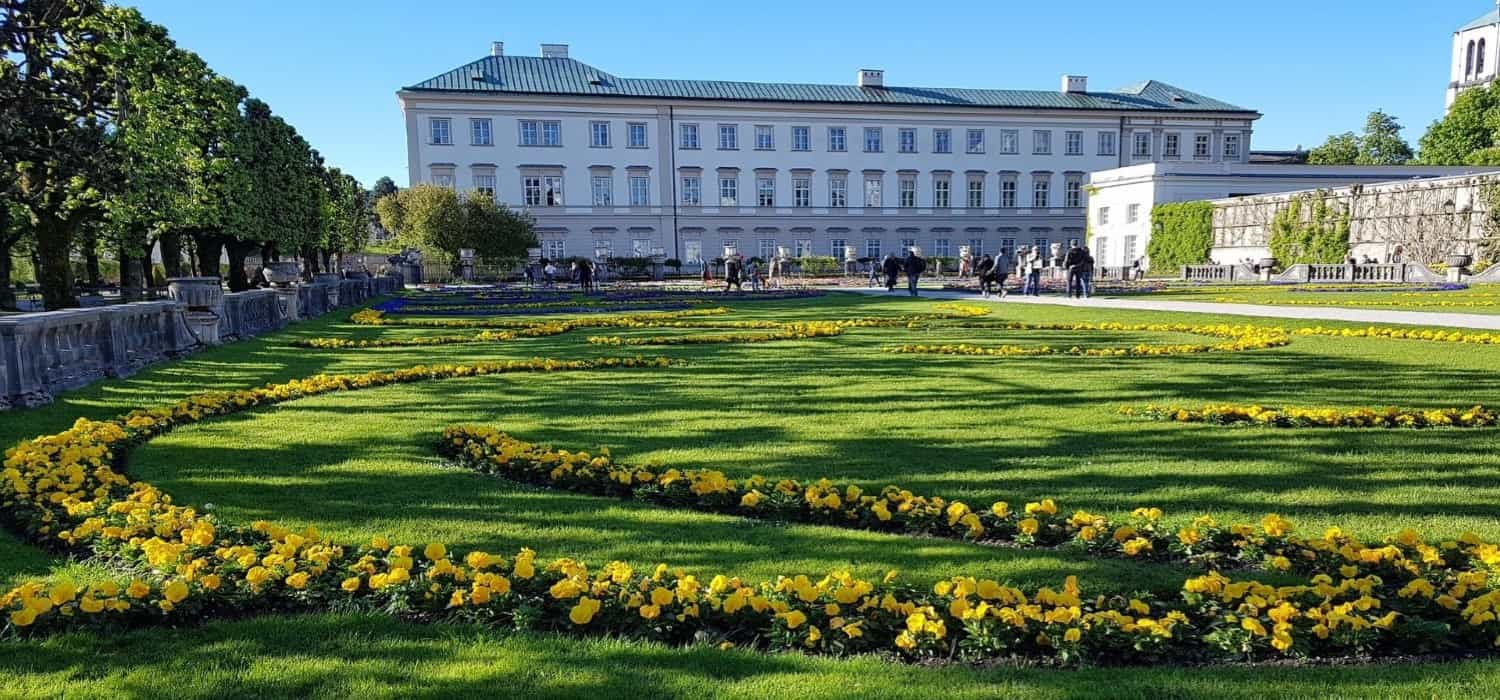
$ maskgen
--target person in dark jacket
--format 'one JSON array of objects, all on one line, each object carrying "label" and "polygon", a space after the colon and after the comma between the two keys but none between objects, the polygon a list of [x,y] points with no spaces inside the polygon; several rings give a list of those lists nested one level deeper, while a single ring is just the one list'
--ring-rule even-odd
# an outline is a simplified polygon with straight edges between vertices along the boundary
[{"label": "person in dark jacket", "polygon": [[908,281],[908,285],[910,296],[914,297],[918,296],[918,285],[921,274],[926,270],[927,264],[925,259],[921,256],[916,248],[912,248],[909,252],[905,260],[904,265]]},{"label": "person in dark jacket", "polygon": [[882,264],[882,270],[886,277],[886,287],[889,293],[894,291],[898,277],[901,271],[901,261],[891,254],[887,254]]},{"label": "person in dark jacket", "polygon": [[1092,295],[1094,288],[1095,260],[1087,246],[1082,246],[1083,261],[1080,267],[1081,271],[1080,282],[1081,286],[1082,298],[1088,298]]},{"label": "person in dark jacket", "polygon": [[737,255],[728,257],[725,262],[725,276],[726,282],[725,290],[726,294],[732,286],[737,291],[742,291],[741,264],[740,258]]},{"label": "person in dark jacket", "polygon": [[982,296],[986,298],[990,295],[994,280],[993,270],[995,266],[995,260],[986,254],[981,256],[975,264],[974,271],[979,280]]},{"label": "person in dark jacket", "polygon": [[1001,254],[995,258],[993,267],[991,271],[999,297],[1003,299],[1007,296],[1005,285],[1014,268],[1009,251],[1002,250]]},{"label": "person in dark jacket", "polygon": [[583,292],[586,294],[592,293],[594,289],[594,272],[592,262],[585,259],[580,259],[577,263],[577,270],[578,280]]},{"label": "person in dark jacket", "polygon": [[1081,268],[1084,263],[1084,252],[1078,245],[1072,245],[1064,257],[1062,265],[1066,273],[1067,292],[1069,297],[1076,297],[1082,294],[1083,290],[1081,279]]}]

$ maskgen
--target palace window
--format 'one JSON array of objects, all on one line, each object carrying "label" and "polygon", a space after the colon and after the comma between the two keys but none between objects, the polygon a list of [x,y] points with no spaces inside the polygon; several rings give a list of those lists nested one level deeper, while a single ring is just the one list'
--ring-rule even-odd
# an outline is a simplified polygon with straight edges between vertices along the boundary
[{"label": "palace window", "polygon": [[1103,131],[1105,132],[1099,132],[1098,139],[1098,155],[1103,156],[1115,156],[1117,152],[1116,149],[1116,132]]},{"label": "palace window", "polygon": [[952,136],[951,129],[933,129],[933,153],[951,153],[952,147],[951,142]]},{"label": "palace window", "polygon": [[476,174],[474,177],[474,189],[477,194],[490,200],[494,200],[496,196],[496,176],[493,174]]},{"label": "palace window", "polygon": [[1050,178],[1047,176],[1038,176],[1034,175],[1033,183],[1034,187],[1033,198],[1033,208],[1048,208],[1050,205]]},{"label": "palace window", "polygon": [[951,181],[946,175],[941,176],[934,176],[933,185],[933,206],[937,208],[951,208]]},{"label": "palace window", "polygon": [[838,208],[847,207],[847,177],[843,175],[831,175],[829,181],[829,206]]},{"label": "palace window", "polygon": [[1017,207],[1017,195],[1018,189],[1017,176],[1013,174],[1006,174],[1001,176],[1000,183],[1000,207],[1009,209]]},{"label": "palace window", "polygon": [[737,125],[733,124],[720,124],[718,127],[718,146],[719,150],[738,150],[737,129]]},{"label": "palace window", "polygon": [[646,148],[648,145],[647,132],[647,126],[645,123],[633,122],[627,124],[627,147],[632,148]]},{"label": "palace window", "polygon": [[880,176],[876,175],[871,175],[866,177],[864,184],[864,207],[878,207],[882,206],[882,180]]},{"label": "palace window", "polygon": [[470,120],[471,130],[471,144],[475,146],[489,146],[493,145],[492,127],[492,121],[487,118],[476,118]]},{"label": "palace window", "polygon": [[1066,155],[1083,155],[1083,150],[1082,141],[1083,135],[1083,131],[1067,131],[1065,134],[1065,151]]},{"label": "palace window", "polygon": [[612,177],[607,175],[597,175],[592,177],[592,184],[593,206],[612,206]]},{"label": "palace window", "polygon": [[899,135],[899,151],[902,153],[917,153],[917,145],[916,130],[913,128],[901,128],[898,133]]},{"label": "palace window", "polygon": [[1138,158],[1151,158],[1152,136],[1151,132],[1141,131],[1134,133],[1133,138],[1134,140],[1133,157]]},{"label": "palace window", "polygon": [[758,206],[765,207],[771,207],[775,206],[775,182],[773,177],[759,177],[757,180],[757,198]]},{"label": "palace window", "polygon": [[1180,133],[1171,132],[1164,134],[1163,149],[1163,158],[1175,159],[1180,157]]},{"label": "palace window", "polygon": [[451,145],[451,120],[448,118],[432,118],[430,121],[430,142],[434,145]]},{"label": "palace window", "polygon": [[847,150],[847,132],[845,127],[828,127],[828,150],[835,152],[843,152]]},{"label": "palace window", "polygon": [[864,151],[868,153],[877,153],[882,152],[883,129],[879,127],[865,127],[863,132],[864,134]]},{"label": "palace window", "polygon": [[792,129],[792,145],[791,147],[793,151],[810,151],[810,127],[804,126],[794,126]]},{"label": "palace window", "polygon": [[607,148],[611,147],[610,131],[610,124],[606,121],[590,121],[591,147],[600,148]]},{"label": "palace window", "polygon": [[915,176],[909,175],[901,175],[898,184],[898,206],[904,208],[912,208],[916,206],[916,180]]},{"label": "palace window", "polygon": [[733,176],[721,176],[719,180],[719,197],[721,206],[733,206],[737,205],[738,199],[738,184],[737,177]]},{"label": "palace window", "polygon": [[[979,154],[984,153],[985,147],[984,139],[985,133],[983,129],[968,129],[966,132],[966,152],[972,154]],[[1006,153],[1006,134],[1015,132],[1008,130],[1001,131],[1001,153]]]},{"label": "palace window", "polygon": [[970,208],[982,208],[984,205],[984,199],[985,191],[983,176],[972,176],[968,179],[967,186],[967,206]]},{"label": "palace window", "polygon": [[1240,134],[1225,134],[1223,138],[1223,158],[1226,160],[1238,160],[1241,154],[1240,150],[1241,138]]},{"label": "palace window", "polygon": [[1033,130],[1033,154],[1038,155],[1050,155],[1052,151],[1051,142],[1052,131],[1048,130]]},{"label": "palace window", "polygon": [[810,178],[806,177],[796,177],[792,179],[793,203],[793,207],[803,208],[810,207]]},{"label": "palace window", "polygon": [[649,178],[645,176],[633,175],[629,177],[629,193],[631,206],[649,206]]},{"label": "palace window", "polygon": [[696,150],[700,148],[699,131],[699,126],[696,124],[682,124],[680,127],[680,148],[686,150]]},{"label": "palace window", "polygon": [[1195,134],[1194,151],[1194,159],[1207,159],[1211,157],[1211,135],[1205,133]]},{"label": "palace window", "polygon": [[702,199],[702,194],[701,190],[702,186],[701,178],[697,176],[683,176],[681,179],[681,197],[683,205],[693,206],[697,206],[701,205]]},{"label": "palace window", "polygon": [[755,150],[774,150],[774,134],[773,127],[768,125],[755,125]]}]

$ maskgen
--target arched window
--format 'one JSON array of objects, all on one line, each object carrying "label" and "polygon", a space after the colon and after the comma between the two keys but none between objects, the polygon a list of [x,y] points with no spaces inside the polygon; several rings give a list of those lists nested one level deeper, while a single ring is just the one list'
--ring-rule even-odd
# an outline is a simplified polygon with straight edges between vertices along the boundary
[{"label": "arched window", "polygon": [[1474,62],[1475,48],[1475,42],[1469,41],[1467,49],[1467,53],[1465,73],[1466,78],[1472,75]]},{"label": "arched window", "polygon": [[1483,74],[1485,69],[1486,43],[1486,39],[1480,39],[1477,44],[1477,48],[1475,66],[1475,77],[1477,78]]}]

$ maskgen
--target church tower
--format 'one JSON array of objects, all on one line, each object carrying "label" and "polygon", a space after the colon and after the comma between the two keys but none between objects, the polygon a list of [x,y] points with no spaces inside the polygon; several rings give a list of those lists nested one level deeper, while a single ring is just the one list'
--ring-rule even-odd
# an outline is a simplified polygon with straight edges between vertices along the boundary
[{"label": "church tower", "polygon": [[1474,86],[1487,85],[1495,80],[1500,66],[1500,1],[1497,7],[1461,27],[1454,33],[1450,77],[1445,104],[1450,108],[1460,92]]}]

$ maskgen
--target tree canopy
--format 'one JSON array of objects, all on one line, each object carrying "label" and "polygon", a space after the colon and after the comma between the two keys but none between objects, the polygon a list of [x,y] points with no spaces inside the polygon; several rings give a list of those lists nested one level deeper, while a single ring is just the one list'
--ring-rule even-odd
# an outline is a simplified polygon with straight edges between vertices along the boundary
[{"label": "tree canopy", "polygon": [[1493,85],[1470,88],[1460,93],[1446,115],[1432,124],[1420,140],[1420,162],[1431,165],[1490,165],[1500,161],[1493,149],[1500,147],[1500,92]]},{"label": "tree canopy", "polygon": [[1377,109],[1369,114],[1362,134],[1348,132],[1331,136],[1321,145],[1311,150],[1308,159],[1309,164],[1328,165],[1401,165],[1412,161],[1413,153],[1409,145],[1400,135],[1403,128],[1395,117]]},{"label": "tree canopy", "polygon": [[420,184],[381,199],[375,205],[384,228],[396,233],[401,244],[419,249],[430,255],[437,255],[451,263],[457,262],[461,249],[473,249],[479,257],[493,261],[524,257],[527,248],[537,245],[533,218],[494,203],[494,199],[474,193],[464,198],[450,188],[427,184]]}]

